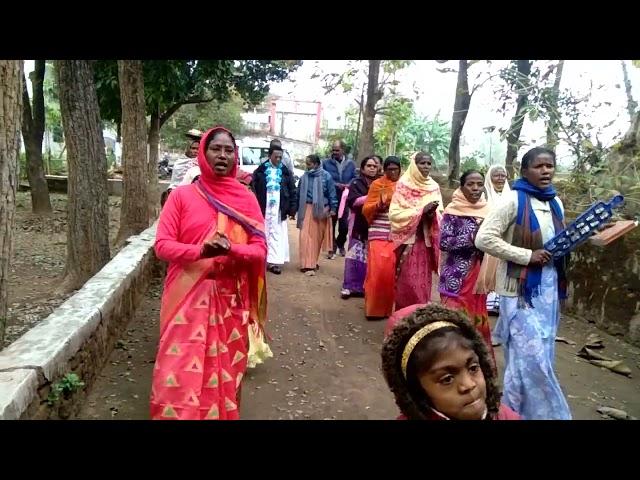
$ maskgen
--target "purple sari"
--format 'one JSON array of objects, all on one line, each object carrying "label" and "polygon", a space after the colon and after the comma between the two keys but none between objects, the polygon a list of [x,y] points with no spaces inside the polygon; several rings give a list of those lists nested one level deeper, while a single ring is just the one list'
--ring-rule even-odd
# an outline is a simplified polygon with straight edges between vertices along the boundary
[{"label": "purple sari", "polygon": [[351,295],[364,295],[364,284],[366,276],[367,266],[367,253],[368,223],[362,214],[362,207],[366,199],[371,181],[362,177],[358,177],[352,181],[349,189],[349,193],[346,204],[349,208],[349,241],[346,254],[343,286],[343,290],[348,290]]}]

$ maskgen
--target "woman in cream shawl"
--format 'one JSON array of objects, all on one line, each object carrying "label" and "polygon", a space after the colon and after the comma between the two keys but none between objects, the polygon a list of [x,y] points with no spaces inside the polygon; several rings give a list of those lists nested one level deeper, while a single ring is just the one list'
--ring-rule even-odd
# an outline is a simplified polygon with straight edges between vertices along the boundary
[{"label": "woman in cream shawl", "polygon": [[[507,197],[511,189],[507,180],[506,169],[500,165],[493,165],[486,171],[484,188],[485,192],[485,197],[491,210],[499,207],[503,199]],[[499,310],[499,298],[495,291],[495,279],[498,260],[486,254],[486,269],[483,269],[482,276],[479,284],[482,290],[488,293],[487,298],[487,310],[491,313],[498,314]]]}]

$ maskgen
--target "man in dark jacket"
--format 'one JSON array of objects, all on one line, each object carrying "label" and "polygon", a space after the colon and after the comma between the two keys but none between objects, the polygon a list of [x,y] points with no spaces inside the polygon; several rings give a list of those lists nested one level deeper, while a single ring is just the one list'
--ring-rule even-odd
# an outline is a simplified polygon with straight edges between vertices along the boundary
[{"label": "man in dark jacket", "polygon": [[[286,166],[290,173],[295,176],[293,161],[287,152],[283,150],[282,162],[284,166]],[[272,139],[270,143],[269,148],[278,147],[282,148],[282,142],[278,139]],[[266,157],[261,159],[261,163],[266,161],[270,158]]]},{"label": "man in dark jacket", "polygon": [[[323,169],[327,171],[332,177],[336,186],[336,192],[339,203],[344,190],[356,176],[356,170],[355,163],[346,157],[345,153],[346,145],[343,140],[338,140],[333,143],[331,151],[331,157],[323,161]],[[346,207],[342,216],[339,220],[335,217],[332,218],[334,231],[336,233],[336,223],[338,223],[337,236],[334,243],[334,250],[328,254],[328,258],[331,259],[335,258],[335,248],[337,247],[341,256],[345,256],[345,244],[348,232],[348,217],[349,213]]]},{"label": "man in dark jacket", "polygon": [[265,229],[268,250],[267,259],[268,270],[275,274],[281,274],[283,264],[289,261],[289,251],[287,217],[294,219],[297,209],[297,198],[293,173],[282,162],[283,148],[273,145],[269,150],[269,159],[263,163],[254,171],[251,186],[256,196],[265,219]]}]

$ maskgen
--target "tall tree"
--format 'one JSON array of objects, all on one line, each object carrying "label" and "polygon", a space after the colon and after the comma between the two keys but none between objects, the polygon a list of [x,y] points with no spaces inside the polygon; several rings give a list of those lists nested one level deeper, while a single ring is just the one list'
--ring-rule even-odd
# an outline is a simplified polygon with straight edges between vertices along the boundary
[{"label": "tall tree", "polygon": [[110,257],[109,239],[107,175],[107,162],[100,114],[94,78],[92,61],[82,60],[60,60],[55,63],[62,121],[67,151],[68,173],[68,215],[67,254],[65,274],[60,290],[67,291],[77,289],[108,262]]},{"label": "tall tree", "polygon": [[159,108],[156,106],[151,113],[147,139],[148,147],[147,178],[148,176],[148,214],[149,218],[156,218],[159,210],[159,193],[158,170],[160,131],[163,124]]},{"label": "tall tree", "polygon": [[637,102],[633,99],[631,88],[631,84],[627,70],[626,61],[620,60],[623,72],[623,77],[625,90],[627,98],[627,110],[632,123],[638,106]]},{"label": "tall tree", "polygon": [[45,60],[35,60],[35,69],[30,75],[30,80],[32,85],[33,101],[31,106],[25,75],[22,76],[23,95],[22,134],[25,146],[26,156],[27,172],[32,202],[32,211],[39,214],[43,214],[52,212],[47,183],[44,170],[42,148],[45,126],[44,80],[46,65]]},{"label": "tall tree", "polygon": [[115,244],[120,244],[132,235],[138,234],[149,226],[148,192],[147,144],[146,140],[147,128],[145,114],[143,67],[141,60],[118,60],[120,95],[122,106],[122,128],[123,148],[122,153],[124,169],[122,207],[120,215],[120,227]]},{"label": "tall tree", "polygon": [[459,62],[454,109],[452,117],[451,138],[448,157],[449,161],[448,174],[448,179],[449,187],[454,187],[458,181],[460,174],[460,139],[468,113],[471,101],[471,94],[469,90],[468,79],[468,72],[469,62],[466,60],[459,60]]},{"label": "tall tree", "polygon": [[519,147],[519,138],[527,111],[527,106],[529,79],[532,63],[530,60],[517,60],[515,74],[513,77],[513,89],[517,92],[516,111],[511,121],[507,136],[507,150],[505,162],[508,178],[514,178],[514,171],[513,162],[517,155]]},{"label": "tall tree", "polygon": [[556,67],[556,73],[554,81],[547,103],[548,111],[548,115],[546,137],[546,141],[547,147],[555,151],[558,143],[559,116],[558,101],[560,93],[560,86],[563,72],[564,60],[560,60]]},{"label": "tall tree", "polygon": [[383,91],[379,84],[379,80],[381,60],[369,60],[366,100],[363,111],[362,124],[361,130],[359,136],[358,153],[361,158],[374,153],[374,125],[376,113],[376,105],[383,95]]},{"label": "tall tree", "polygon": [[10,263],[12,254],[16,191],[18,180],[18,160],[20,127],[22,111],[22,88],[23,64],[22,60],[0,60],[0,345],[3,341],[7,318],[8,279],[10,272]]},{"label": "tall tree", "polygon": [[[395,88],[400,82],[395,78],[398,71],[410,65],[413,61],[399,60],[368,60],[366,64],[362,61],[348,62],[348,68],[340,73],[328,73],[323,76],[325,94],[329,94],[335,89],[340,86],[345,93],[353,91],[360,92],[366,87],[366,99],[363,107],[361,93],[354,99],[363,111],[362,126],[359,132],[357,154],[361,158],[374,152],[375,144],[374,131],[376,115],[385,111],[390,105],[378,107],[378,103],[387,93],[393,97],[396,93]],[[312,78],[319,77],[320,73],[313,73]]]}]

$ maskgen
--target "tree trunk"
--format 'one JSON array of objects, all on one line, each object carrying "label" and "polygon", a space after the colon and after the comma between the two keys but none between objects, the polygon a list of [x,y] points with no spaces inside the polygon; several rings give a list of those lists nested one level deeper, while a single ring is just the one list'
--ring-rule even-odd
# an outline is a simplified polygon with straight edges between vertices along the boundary
[{"label": "tree trunk", "polygon": [[16,192],[18,181],[18,164],[20,127],[22,111],[22,91],[23,60],[0,60],[0,345],[2,345],[7,319],[8,280],[10,273],[10,261],[12,256],[14,219],[16,202]]},{"label": "tree trunk", "polygon": [[450,188],[454,188],[459,182],[460,170],[460,140],[470,105],[471,97],[468,85],[468,60],[460,60],[459,64],[454,110],[452,118],[451,137],[448,158],[449,162],[448,169],[448,182]]},{"label": "tree trunk", "polygon": [[110,260],[107,175],[107,161],[91,60],[61,60],[56,62],[56,71],[62,121],[67,151],[68,175],[68,212],[67,257],[64,279],[60,287],[61,291],[69,292],[78,288],[105,265]]},{"label": "tree trunk", "polygon": [[376,112],[376,105],[382,96],[382,92],[379,87],[378,83],[381,64],[381,60],[369,60],[369,68],[367,90],[367,96],[363,115],[362,128],[359,140],[358,149],[358,154],[360,158],[374,154],[374,124]]},{"label": "tree trunk", "polygon": [[160,130],[161,127],[159,109],[156,109],[151,115],[148,137],[149,156],[148,157],[148,210],[149,214],[148,218],[153,222],[157,218],[159,211],[159,206],[160,196],[158,178],[158,164],[159,152]]},{"label": "tree trunk", "polygon": [[33,108],[31,105],[28,93],[27,84],[24,74],[22,78],[23,90],[23,102],[22,133],[25,146],[28,182],[29,181],[33,213],[46,214],[52,211],[47,183],[44,170],[42,147],[45,128],[45,111],[43,87],[45,72],[45,60],[35,60],[35,70],[31,76],[33,99]]},{"label": "tree trunk", "polygon": [[517,60],[517,67],[516,91],[518,91],[517,104],[516,112],[513,116],[507,137],[508,144],[507,149],[505,164],[507,172],[508,178],[514,179],[514,171],[513,162],[517,155],[519,147],[519,140],[521,131],[526,113],[526,107],[528,98],[526,88],[528,84],[532,63],[530,60]]},{"label": "tree trunk", "polygon": [[640,216],[640,193],[634,190],[637,185],[637,170],[640,165],[640,109],[634,115],[630,126],[626,133],[620,141],[610,149],[604,162],[608,168],[606,174],[607,180],[594,177],[591,183],[598,185],[602,184],[607,190],[611,188],[610,179],[615,179],[616,183],[615,189],[619,191],[627,198],[621,214],[626,218],[636,218]]},{"label": "tree trunk", "polygon": [[364,84],[363,87],[360,99],[358,117],[356,131],[355,144],[354,159],[357,161],[359,157],[359,144],[360,126],[363,112],[364,102]]},{"label": "tree trunk", "polygon": [[636,101],[633,98],[631,90],[631,84],[628,74],[625,60],[621,60],[621,64],[623,72],[624,84],[626,94],[627,98],[627,107],[628,113],[630,117],[631,122],[633,122],[634,118],[638,105]]},{"label": "tree trunk", "polygon": [[145,114],[145,107],[143,73],[142,60],[119,60],[118,65],[122,118],[123,144],[122,156],[123,160],[123,193],[120,220],[120,227],[115,243],[119,245],[132,235],[138,234],[149,226],[149,209],[144,207],[148,205],[147,144],[147,130]]},{"label": "tree trunk", "polygon": [[556,75],[551,94],[550,104],[548,105],[549,117],[547,124],[546,142],[548,148],[554,151],[558,144],[559,113],[558,108],[558,101],[564,64],[564,60],[560,60],[556,68]]},{"label": "tree trunk", "polygon": [[640,158],[640,111],[637,111],[633,117],[629,128],[623,137],[609,152],[607,156],[606,162],[609,167],[611,175],[619,176],[634,168]]}]

